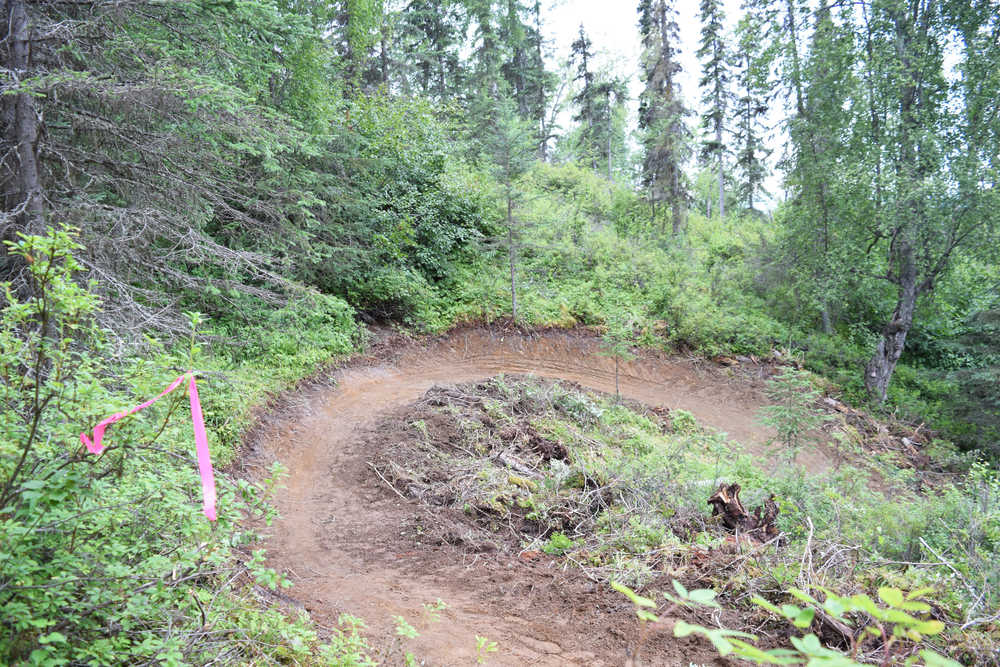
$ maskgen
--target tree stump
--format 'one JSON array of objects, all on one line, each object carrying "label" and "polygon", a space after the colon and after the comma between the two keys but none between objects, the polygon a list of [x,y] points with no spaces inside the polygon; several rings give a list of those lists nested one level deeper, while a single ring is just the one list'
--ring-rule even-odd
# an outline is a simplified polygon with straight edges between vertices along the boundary
[{"label": "tree stump", "polygon": [[774,494],[770,494],[762,506],[757,507],[753,514],[749,513],[743,505],[739,497],[741,486],[735,483],[729,485],[722,483],[714,494],[706,501],[713,506],[712,516],[720,516],[722,524],[730,530],[761,542],[765,542],[777,536],[779,532],[776,526],[776,519],[779,511]]}]

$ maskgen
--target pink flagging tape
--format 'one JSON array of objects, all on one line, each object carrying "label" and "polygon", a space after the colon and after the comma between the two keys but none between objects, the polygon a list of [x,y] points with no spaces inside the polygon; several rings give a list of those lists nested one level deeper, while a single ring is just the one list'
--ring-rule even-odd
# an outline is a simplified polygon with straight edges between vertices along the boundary
[{"label": "pink flagging tape", "polygon": [[117,413],[103,420],[93,428],[93,441],[83,432],[80,436],[81,441],[92,454],[100,454],[105,448],[102,441],[106,429],[109,425],[150,406],[161,398],[175,390],[185,378],[189,378],[189,387],[190,404],[196,449],[203,494],[203,512],[210,521],[216,521],[216,493],[214,475],[194,373],[187,373],[179,377],[157,396],[127,411]]},{"label": "pink flagging tape", "polygon": [[94,438],[92,442],[85,433],[81,433],[81,441],[92,454],[99,454],[104,450],[103,437],[107,426],[150,406],[164,396],[176,389],[187,375],[186,373],[178,378],[156,397],[129,410],[117,413],[103,420],[94,427],[93,432]]},{"label": "pink flagging tape", "polygon": [[190,404],[197,456],[203,491],[203,512],[210,521],[216,521],[216,493],[214,477],[200,403],[194,375],[192,373],[189,384]]}]

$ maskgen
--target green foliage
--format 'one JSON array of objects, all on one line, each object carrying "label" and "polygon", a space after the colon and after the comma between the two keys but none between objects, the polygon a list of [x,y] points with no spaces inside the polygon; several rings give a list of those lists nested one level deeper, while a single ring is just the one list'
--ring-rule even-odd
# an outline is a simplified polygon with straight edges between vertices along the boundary
[{"label": "green foliage", "polygon": [[[675,637],[682,638],[694,634],[701,634],[713,644],[722,656],[730,655],[740,643],[736,638],[754,638],[751,634],[722,628],[707,628],[703,626],[688,623],[678,619],[674,624],[673,631]],[[676,595],[664,593],[664,597],[673,604],[662,615],[670,614],[679,607],[694,607],[699,606],[719,608],[716,598],[716,592],[709,589],[700,589],[688,591],[681,582],[673,579],[672,584]],[[651,622],[657,624],[660,620],[657,615],[648,610],[657,606],[653,600],[639,595],[626,586],[616,582],[611,582],[612,588],[629,598],[635,607],[636,613],[641,623]]]},{"label": "green foliage", "polygon": [[602,337],[602,353],[622,361],[629,361],[635,359],[637,355],[632,351],[634,330],[634,320],[626,315],[619,314],[610,319],[605,333]]},{"label": "green foliage", "polygon": [[[828,590],[820,588],[826,597],[823,603],[793,587],[788,593],[810,606],[802,607],[792,604],[783,604],[780,608],[760,597],[754,597],[754,603],[787,620],[797,629],[806,630],[812,625],[818,610],[847,627],[855,629],[854,624],[848,614],[857,614],[863,621],[858,623],[849,655],[825,647],[813,632],[789,637],[790,647],[763,650],[751,643],[757,639],[753,634],[723,628],[711,628],[677,619],[673,624],[673,635],[679,639],[697,633],[709,640],[722,656],[730,655],[759,664],[788,665],[827,665],[831,667],[861,667],[862,663],[854,661],[859,649],[865,641],[876,641],[888,657],[900,645],[911,654],[905,665],[917,665],[918,659],[909,649],[919,645],[923,638],[941,633],[945,625],[939,621],[922,619],[932,607],[919,599],[932,589],[919,589],[906,594],[897,588],[881,587],[877,593],[886,606],[877,605],[868,595],[839,596]],[[679,581],[673,580],[674,594],[663,594],[672,605],[659,615],[669,615],[680,606],[719,608],[715,591],[704,589],[688,591]],[[633,604],[640,623],[657,623],[661,620],[654,611],[657,606],[654,601],[617,582],[611,582],[612,588],[626,596]],[[919,649],[919,657],[927,667],[958,667],[960,663],[927,649]]]},{"label": "green foliage", "polygon": [[476,635],[476,645],[477,656],[476,660],[477,664],[485,664],[490,653],[497,652],[499,648],[497,642],[489,640],[488,638]]},{"label": "green foliage", "polygon": [[476,242],[494,233],[496,221],[487,215],[487,193],[465,171],[450,129],[435,117],[433,108],[423,101],[402,102],[373,97],[356,100],[350,111],[356,133],[336,151],[344,160],[345,176],[342,183],[333,183],[323,195],[328,204],[319,217],[323,225],[317,228],[312,257],[301,265],[298,277],[326,292],[340,295],[361,311],[376,318],[400,320],[418,326],[424,323],[434,325],[443,301],[438,293],[454,286],[459,262],[470,262]]},{"label": "green foliage", "polygon": [[[99,300],[74,281],[76,244],[70,229],[21,238],[9,251],[25,261],[32,279],[21,294],[6,284],[2,326],[0,444],[0,587],[5,613],[0,624],[0,660],[6,663],[63,664],[70,662],[101,664],[150,661],[196,665],[224,653],[255,663],[305,659],[319,644],[309,622],[259,607],[259,601],[230,583],[244,573],[261,585],[275,588],[286,584],[272,569],[262,567],[263,552],[248,553],[257,537],[245,519],[269,523],[274,515],[266,500],[280,470],[259,485],[218,474],[218,521],[213,526],[199,513],[193,498],[198,487],[184,397],[179,391],[108,429],[104,454],[93,457],[80,444],[79,433],[116,410],[127,408],[157,393],[177,375],[177,367],[203,370],[201,398],[216,464],[230,459],[252,400],[262,397],[266,372],[248,367],[218,375],[197,343],[177,352],[159,351],[149,360],[110,357],[104,346],[105,333],[94,322]],[[336,636],[324,650],[329,656],[354,655],[365,646],[355,629]],[[319,331],[306,332],[301,353],[307,361],[334,351],[315,344]],[[345,324],[322,313],[305,325],[336,334],[330,327]],[[284,359],[301,370],[307,366],[293,354]],[[244,381],[256,389],[241,389]]]},{"label": "green foliage", "polygon": [[[27,296],[16,294],[10,282],[0,284],[4,292],[3,309],[0,313],[0,338],[3,352],[0,358],[0,396],[4,407],[0,433],[2,464],[0,479],[0,508],[18,502],[25,490],[33,497],[44,484],[34,483],[34,490],[23,489],[24,475],[37,467],[37,448],[47,446],[53,434],[45,431],[46,414],[66,409],[63,404],[76,377],[92,381],[95,367],[76,341],[97,342],[101,337],[93,322],[98,299],[73,281],[73,274],[81,268],[72,253],[82,247],[76,243],[71,229],[63,228],[45,237],[20,235],[18,243],[7,242],[7,251],[26,262],[31,280],[22,290]],[[72,431],[64,428],[58,436],[72,441]],[[92,385],[84,401],[96,391]]]},{"label": "green foliage", "polygon": [[[873,641],[880,645],[887,656],[891,656],[896,647],[903,647],[902,654],[911,653],[905,664],[912,665],[918,663],[917,656],[906,650],[918,645],[926,637],[939,634],[945,629],[942,621],[919,618],[931,612],[931,605],[918,599],[934,590],[929,588],[918,589],[906,594],[898,588],[884,587],[878,588],[878,596],[886,606],[877,605],[868,595],[839,596],[828,590],[819,588],[826,598],[822,603],[803,591],[793,588],[788,591],[791,595],[810,606],[801,608],[793,604],[784,604],[780,608],[760,597],[754,597],[754,603],[777,615],[782,616],[799,629],[809,629],[818,610],[822,610],[827,616],[853,630],[850,657],[822,646],[820,640],[812,633],[789,639],[795,650],[783,649],[761,650],[749,645],[741,645],[735,653],[758,664],[797,664],[808,661],[808,664],[853,666],[863,664],[854,660],[865,641]],[[920,649],[919,656],[928,667],[957,667],[961,664],[927,649]],[[847,614],[857,614],[862,621],[854,624]]]},{"label": "green foliage", "polygon": [[615,381],[616,395],[620,397],[619,380],[619,366],[621,361],[631,361],[637,357],[632,350],[634,331],[634,320],[625,313],[620,312],[613,315],[609,321],[605,333],[602,337],[601,353],[611,357],[615,360]]},{"label": "green foliage", "polygon": [[351,352],[361,340],[362,334],[354,319],[354,310],[340,298],[316,293],[306,293],[296,297],[283,307],[261,309],[250,326],[234,321],[216,321],[216,330],[228,337],[238,338],[240,344],[231,348],[232,360],[276,368],[284,372],[289,381],[312,372],[334,357]]},{"label": "green foliage", "polygon": [[372,650],[361,632],[367,628],[362,620],[348,614],[341,614],[338,618],[338,628],[333,628],[329,643],[319,647],[318,655],[330,664],[346,667],[374,667],[378,664],[370,657]]},{"label": "green foliage", "polygon": [[820,396],[820,392],[815,389],[808,373],[789,367],[783,367],[780,373],[768,382],[767,391],[768,397],[776,403],[759,409],[761,423],[775,428],[779,441],[785,446],[783,454],[789,461],[794,462],[803,445],[803,439],[831,417],[814,406]]},{"label": "green foliage", "polygon": [[568,551],[574,547],[576,543],[561,532],[556,531],[551,535],[546,543],[542,545],[542,551],[548,554],[555,555],[560,555]]}]

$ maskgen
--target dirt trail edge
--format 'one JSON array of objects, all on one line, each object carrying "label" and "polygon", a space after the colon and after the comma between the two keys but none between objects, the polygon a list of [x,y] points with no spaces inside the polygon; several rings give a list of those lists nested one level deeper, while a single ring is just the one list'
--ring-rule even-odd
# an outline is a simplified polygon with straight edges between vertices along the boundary
[{"label": "dirt trail edge", "polygon": [[[247,464],[264,466],[275,458],[286,465],[290,473],[276,499],[281,518],[274,523],[267,544],[270,566],[286,573],[295,585],[287,592],[323,625],[333,625],[341,612],[364,618],[375,644],[392,652],[381,657],[391,664],[403,656],[394,632],[394,615],[402,616],[420,632],[420,638],[402,640],[402,647],[430,665],[476,665],[477,635],[498,643],[499,650],[486,656],[489,665],[623,665],[627,648],[636,631],[631,609],[615,593],[547,560],[524,562],[514,555],[494,553],[471,554],[453,546],[420,543],[420,513],[426,509],[393,493],[367,465],[372,439],[371,424],[376,415],[418,399],[430,386],[477,380],[504,372],[567,380],[604,392],[614,392],[614,362],[599,354],[599,339],[586,331],[502,332],[473,327],[430,341],[395,341],[371,357],[356,359],[335,374],[339,386],[313,389],[295,415],[274,418],[250,438]],[[763,400],[758,389],[716,368],[648,353],[622,367],[621,394],[649,405],[690,411],[701,421],[756,449],[767,439],[767,433],[753,418]],[[643,663],[663,665],[718,664],[712,651],[692,640],[683,642],[665,636],[651,638],[643,647]],[[436,622],[423,605],[441,598],[448,605]]]}]

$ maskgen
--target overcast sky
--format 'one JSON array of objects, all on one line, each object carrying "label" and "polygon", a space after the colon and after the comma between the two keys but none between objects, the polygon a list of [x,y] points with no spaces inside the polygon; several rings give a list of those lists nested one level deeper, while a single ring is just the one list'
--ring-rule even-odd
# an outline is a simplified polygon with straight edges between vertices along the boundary
[{"label": "overcast sky", "polygon": [[[543,28],[552,51],[552,67],[557,67],[569,56],[571,43],[577,38],[581,22],[592,43],[598,61],[597,68],[613,63],[613,72],[629,76],[631,127],[635,128],[638,103],[637,98],[643,87],[639,79],[639,57],[641,48],[638,27],[637,0],[549,0],[547,6],[543,3]],[[682,69],[679,82],[685,103],[692,110],[699,113],[701,92],[698,85],[701,67],[696,55],[700,39],[699,0],[674,0],[681,42],[679,58]],[[731,30],[740,18],[740,0],[724,0],[727,31]],[[766,186],[773,193],[778,193],[778,180],[773,173]],[[565,127],[571,114],[566,113],[561,120]],[[695,126],[700,120],[695,116],[688,120]]]},{"label": "overcast sky", "polygon": [[[630,91],[636,97],[642,88],[638,79],[640,47],[638,27],[637,1],[633,0],[552,0],[544,18],[556,61],[563,61],[570,54],[570,46],[577,36],[582,23],[599,57],[599,63],[607,63],[609,59],[624,60],[623,66],[614,69],[631,75]],[[695,106],[699,97],[698,84],[700,66],[695,55],[700,37],[699,0],[675,0],[681,39],[680,60],[683,70],[679,81],[688,106]],[[737,19],[738,1],[729,0],[726,4],[733,12],[727,18],[727,23],[733,25]]]}]

